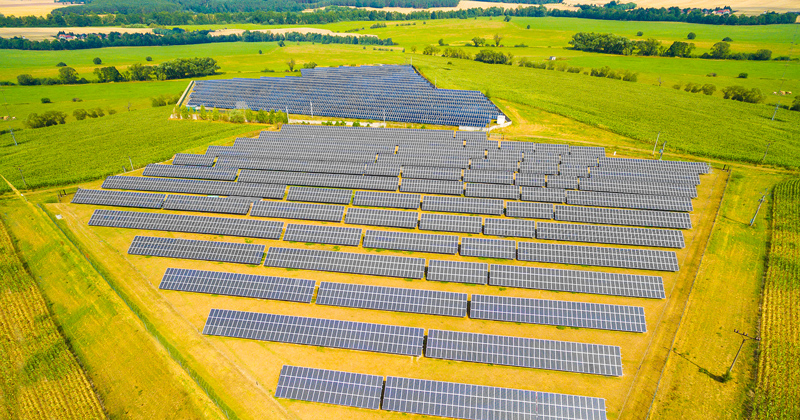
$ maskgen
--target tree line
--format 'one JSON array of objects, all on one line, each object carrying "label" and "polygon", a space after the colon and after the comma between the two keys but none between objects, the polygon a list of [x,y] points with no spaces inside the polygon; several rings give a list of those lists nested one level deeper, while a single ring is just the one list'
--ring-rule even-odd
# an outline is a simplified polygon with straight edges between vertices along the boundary
[{"label": "tree line", "polygon": [[[763,61],[772,59],[772,51],[767,49],[760,49],[753,53],[737,53],[731,52],[730,43],[725,41],[721,41],[714,44],[709,52],[694,56],[692,52],[695,48],[695,44],[681,41],[674,41],[668,48],[659,41],[653,38],[642,41],[633,40],[610,33],[596,33],[580,32],[575,34],[569,42],[573,49],[582,51],[622,55],[662,56],[669,57],[694,57],[711,59],[759,60]],[[778,59],[787,59],[787,57],[779,57]],[[689,36],[690,40],[694,38]]]},{"label": "tree line", "polygon": [[[137,63],[130,66],[122,73],[114,66],[95,68],[94,73],[98,83],[129,81],[166,80],[199,77],[214,75],[219,68],[215,59],[208,57],[202,58],[179,58],[156,65],[150,66]],[[59,68],[59,75],[54,78],[36,78],[27,73],[17,76],[17,83],[24,86],[37,85],[72,84],[90,83],[86,78],[81,78],[75,69],[68,66]]]},{"label": "tree line", "polygon": [[296,11],[262,10],[243,12],[236,11],[214,12],[200,12],[177,10],[160,10],[156,7],[139,7],[148,4],[146,0],[140,1],[127,0],[137,7],[121,8],[117,12],[99,13],[88,10],[61,8],[44,17],[28,16],[20,17],[0,15],[0,27],[37,27],[147,25],[152,24],[166,26],[197,24],[217,24],[240,23],[269,24],[320,24],[343,21],[395,21],[445,19],[465,19],[477,17],[515,16],[520,17],[568,17],[592,19],[683,22],[719,25],[760,25],[794,23],[799,13],[767,13],[756,16],[730,15],[717,16],[675,7],[671,8],[624,9],[592,6],[583,7],[579,10],[549,10],[542,5],[506,10],[496,7],[448,11],[415,11],[407,13],[359,9],[333,6],[307,13]]},{"label": "tree line", "polygon": [[370,36],[349,36],[327,35],[313,33],[302,34],[297,32],[292,32],[284,34],[276,34],[261,32],[251,32],[247,31],[240,35],[236,34],[215,36],[204,30],[187,32],[171,32],[165,35],[158,35],[150,33],[126,33],[112,32],[108,34],[88,34],[84,40],[48,40],[34,41],[17,37],[9,39],[0,38],[0,49],[37,50],[70,50],[130,46],[151,46],[184,45],[242,41],[249,42],[292,41],[299,42],[316,42],[326,44],[394,45],[392,38],[382,39]]}]

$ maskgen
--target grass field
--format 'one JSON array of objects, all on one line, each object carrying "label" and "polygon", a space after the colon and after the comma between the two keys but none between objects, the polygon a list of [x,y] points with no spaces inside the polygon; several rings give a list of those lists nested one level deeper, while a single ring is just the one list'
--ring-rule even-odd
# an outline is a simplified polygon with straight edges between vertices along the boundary
[{"label": "grass field", "polygon": [[798,317],[800,296],[800,216],[800,180],[793,179],[776,185],[773,191],[774,201],[772,216],[773,232],[770,246],[767,272],[764,287],[760,336],[762,340],[761,353],[758,365],[758,397],[755,404],[755,419],[792,419],[800,417],[800,404],[796,385],[800,379],[800,335],[796,321]]},{"label": "grass field", "polygon": [[104,409],[88,378],[50,314],[48,307],[37,285],[20,260],[2,221],[0,219],[0,279],[0,304],[3,309],[0,313],[0,377],[0,387],[3,397],[0,401],[0,412],[4,418],[37,419],[105,419]]}]

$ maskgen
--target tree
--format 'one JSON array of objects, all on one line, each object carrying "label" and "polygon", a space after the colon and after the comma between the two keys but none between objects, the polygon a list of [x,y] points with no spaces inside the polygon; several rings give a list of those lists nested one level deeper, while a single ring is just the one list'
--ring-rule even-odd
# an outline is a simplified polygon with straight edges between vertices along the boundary
[{"label": "tree", "polygon": [[790,108],[790,110],[800,111],[800,95],[794,98],[792,105]]},{"label": "tree", "polygon": [[475,57],[475,61],[493,64],[511,64],[513,61],[513,55],[507,55],[499,51],[485,50],[481,50]]},{"label": "tree", "polygon": [[85,109],[77,109],[73,111],[73,115],[76,119],[77,120],[85,120],[87,116],[87,113]]},{"label": "tree", "polygon": [[509,22],[511,20],[511,16],[509,15],[505,15],[504,20],[505,22]]},{"label": "tree", "polygon": [[296,64],[296,62],[294,58],[291,58],[285,62],[288,67],[290,72],[293,72]]},{"label": "tree", "polygon": [[769,60],[771,59],[772,51],[767,49],[760,49],[755,52],[757,53],[752,54],[750,58],[753,60],[757,60],[764,61]]},{"label": "tree", "polygon": [[59,67],[63,67],[67,66],[66,63],[62,62],[60,62],[55,66]]},{"label": "tree", "polygon": [[40,128],[60,124],[64,124],[67,116],[65,113],[58,111],[48,111],[40,115],[33,113],[29,114],[27,118],[22,122],[26,127],[33,128]]},{"label": "tree", "polygon": [[692,40],[694,40],[696,38],[696,34],[694,32],[690,32],[687,36],[687,39]]},{"label": "tree", "polygon": [[416,53],[417,49],[417,47],[415,46],[411,46],[410,49],[412,53]]},{"label": "tree", "polygon": [[425,55],[435,55],[439,53],[441,49],[437,47],[432,45],[429,45],[424,48],[423,53]]},{"label": "tree", "polygon": [[188,108],[184,105],[180,107],[179,112],[181,119],[189,119],[189,112]]},{"label": "tree", "polygon": [[642,31],[638,31],[636,35],[640,37],[643,36],[643,32]]},{"label": "tree", "polygon": [[102,64],[102,60],[98,57],[96,57],[92,60],[95,65],[99,65]]},{"label": "tree", "polygon": [[30,74],[22,74],[17,76],[18,84],[21,85],[26,86],[38,84],[37,79],[33,78]]},{"label": "tree", "polygon": [[532,27],[529,25],[527,25],[526,29],[530,29]]},{"label": "tree", "polygon": [[199,112],[199,117],[201,120],[205,120],[208,119],[208,113],[204,105],[201,105]]},{"label": "tree", "polygon": [[496,46],[499,47],[501,41],[504,37],[498,33],[496,33],[493,38],[494,41]]},{"label": "tree", "polygon": [[313,69],[317,67],[318,66],[317,63],[313,62],[305,63],[303,64],[303,68],[309,69]]},{"label": "tree", "polygon": [[74,69],[70,67],[63,67],[59,69],[59,74],[58,78],[62,84],[73,84],[78,82],[78,72]]},{"label": "tree", "polygon": [[128,80],[133,81],[144,81],[149,80],[153,71],[153,66],[145,66],[139,63],[135,63],[129,67],[126,74]]},{"label": "tree", "polygon": [[711,84],[704,84],[701,89],[704,94],[709,96],[713,94],[716,90],[716,89],[715,85]]},{"label": "tree", "polygon": [[729,37],[726,36],[726,37],[722,39],[722,41],[727,42],[732,42],[733,40]]},{"label": "tree", "polygon": [[472,39],[472,43],[473,41],[475,47],[479,47],[485,44],[485,39],[480,37],[475,37],[473,38]]},{"label": "tree", "polygon": [[256,121],[259,123],[265,124],[269,122],[269,117],[267,113],[264,109],[260,109],[256,115]]},{"label": "tree", "polygon": [[259,49],[258,52],[259,55],[262,55],[263,53],[261,49]]},{"label": "tree", "polygon": [[664,50],[660,41],[652,38],[645,41],[639,41],[637,45],[639,49],[639,55],[648,56],[658,56],[662,54]]},{"label": "tree", "polygon": [[712,47],[710,51],[710,57],[718,59],[723,59],[727,57],[730,53],[730,44],[726,42],[716,42]]},{"label": "tree", "polygon": [[215,107],[212,111],[211,117],[212,121],[219,121],[220,119],[220,111],[216,108]]},{"label": "tree", "polygon": [[760,103],[765,99],[765,95],[757,88],[754,88],[748,91],[747,89],[741,86],[730,86],[722,89],[723,95],[725,99],[729,99],[751,103]]},{"label": "tree", "polygon": [[42,100],[40,100],[42,104],[44,104],[51,103],[51,99],[46,97],[42,98],[40,99]]},{"label": "tree", "polygon": [[694,51],[695,45],[692,43],[688,43],[680,41],[675,41],[670,46],[662,55],[670,57],[689,57],[693,49]]},{"label": "tree", "polygon": [[443,39],[441,37],[438,41],[438,43],[440,46],[444,46],[445,44]]},{"label": "tree", "polygon": [[153,60],[151,56],[148,56],[144,59],[148,62],[151,62]]},{"label": "tree", "polygon": [[94,73],[100,83],[111,82],[116,82],[124,80],[124,79],[120,72],[113,66],[108,66],[110,67],[95,68]]},{"label": "tree", "polygon": [[737,78],[741,78],[744,79],[748,78],[748,73],[742,72],[743,73],[739,73],[739,76],[738,74]]}]

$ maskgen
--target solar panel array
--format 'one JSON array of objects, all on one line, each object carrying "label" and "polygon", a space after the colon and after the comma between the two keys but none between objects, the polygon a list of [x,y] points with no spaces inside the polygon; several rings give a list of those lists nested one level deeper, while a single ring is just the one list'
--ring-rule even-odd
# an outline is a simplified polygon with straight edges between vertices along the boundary
[{"label": "solar panel array", "polygon": [[423,196],[422,211],[430,211],[456,213],[500,215],[503,213],[503,208],[504,204],[502,200],[490,199],[482,199],[458,197]]},{"label": "solar panel array", "polygon": [[465,196],[470,197],[476,197],[500,199],[505,199],[518,200],[520,196],[519,186],[513,185],[485,184],[470,183],[466,183]]},{"label": "solar panel array", "polygon": [[353,200],[353,205],[358,206],[383,207],[409,209],[419,209],[421,200],[421,195],[417,194],[388,193],[369,191],[356,191]]},{"label": "solar panel array", "polygon": [[573,270],[493,264],[489,273],[489,284],[495,286],[594,294],[661,299],[665,298],[665,294],[662,277],[656,276],[598,272],[594,271]]},{"label": "solar panel array", "polygon": [[367,230],[364,238],[363,247],[368,248],[387,249],[407,251],[449,254],[456,254],[458,251],[458,245],[459,237],[451,235],[426,234],[406,232]]},{"label": "solar panel array", "polygon": [[362,230],[357,228],[351,228],[335,226],[303,225],[304,224],[288,224],[283,240],[286,241],[329,244],[336,245],[357,246],[361,243]]},{"label": "solar panel array", "polygon": [[506,216],[510,217],[544,219],[553,219],[554,215],[554,208],[552,204],[542,203],[520,202],[506,202]]},{"label": "solar panel array", "polygon": [[134,255],[154,256],[163,257],[250,264],[259,264],[263,256],[264,250],[264,245],[182,239],[136,236],[129,248],[128,253]]},{"label": "solar panel array", "polygon": [[691,229],[692,225],[690,215],[686,213],[655,211],[601,208],[555,205],[555,219],[562,221],[620,225],[686,229]]},{"label": "solar panel array", "polygon": [[643,307],[567,301],[563,301],[473,294],[471,299],[470,312],[470,318],[489,320],[584,328],[600,329],[641,333],[646,332],[646,321]]},{"label": "solar panel array", "polygon": [[566,203],[576,205],[582,205],[604,207],[611,207],[650,210],[673,211],[679,211],[688,212],[693,210],[692,202],[690,197],[665,196],[649,195],[624,194],[584,191],[566,191]]},{"label": "solar panel array", "polygon": [[514,259],[516,255],[516,242],[509,240],[503,240],[466,237],[462,239],[461,248],[461,256],[467,256],[491,258]]},{"label": "solar panel array", "polygon": [[382,409],[390,411],[475,420],[502,419],[526,419],[559,420],[569,419],[606,420],[605,399],[561,394],[548,393],[506,388],[397,377],[390,376],[386,378]]},{"label": "solar panel array", "polygon": [[422,230],[453,232],[477,234],[481,233],[483,222],[482,217],[472,216],[465,216],[441,214],[422,213],[420,218],[419,227]]},{"label": "solar panel array", "polygon": [[225,272],[220,272],[188,269],[168,268],[161,280],[159,288],[163,290],[170,290],[263,299],[310,303],[315,289],[315,281],[310,280]]},{"label": "solar panel array", "polygon": [[427,280],[432,281],[453,282],[475,284],[487,284],[489,271],[489,265],[485,263],[476,263],[460,261],[454,261],[436,260],[430,259],[427,274]]},{"label": "solar panel array", "polygon": [[483,233],[486,235],[512,237],[521,237],[532,238],[536,237],[536,223],[532,221],[515,219],[486,218]]},{"label": "solar panel array", "polygon": [[323,305],[402,312],[459,317],[465,317],[467,312],[467,294],[417,289],[412,289],[341,283],[321,282],[317,295],[316,303]]},{"label": "solar panel array", "polygon": [[421,356],[424,337],[423,329],[418,328],[368,323],[249,312],[227,310],[211,309],[202,334],[210,335],[307,345],[415,356]]},{"label": "solar panel array", "polygon": [[564,203],[566,199],[566,190],[557,188],[521,187],[521,201],[537,202],[560,203]]},{"label": "solar panel array", "polygon": [[409,165],[407,166],[403,166],[402,175],[404,179],[410,179],[415,178],[422,179],[443,180],[460,181],[462,177],[462,170],[459,168],[439,168],[435,167],[413,166]]},{"label": "solar panel array", "polygon": [[172,164],[175,165],[198,166],[204,166],[208,167],[213,165],[215,158],[212,156],[193,154],[178,153],[174,156]]},{"label": "solar panel array", "polygon": [[542,223],[536,225],[536,238],[540,239],[579,242],[585,242],[609,244],[677,248],[685,247],[683,233],[677,230],[636,228],[612,226],[603,226],[561,223]]},{"label": "solar panel array", "polygon": [[327,251],[319,250],[270,247],[266,257],[265,266],[358,274],[419,279],[423,278],[425,270],[425,259],[407,257]]},{"label": "solar panel array", "polygon": [[209,181],[199,180],[151,178],[124,176],[110,176],[103,182],[102,189],[115,189],[195,194],[253,197],[278,199],[282,199],[285,193],[286,185],[267,185],[242,182]]},{"label": "solar panel array", "polygon": [[322,221],[333,222],[340,222],[343,218],[345,207],[338,205],[332,205],[301,203],[293,202],[271,201],[259,201],[254,203],[253,207],[251,211],[251,216],[262,217],[296,219]]},{"label": "solar panel array", "polygon": [[560,176],[548,175],[546,180],[546,184],[547,188],[571,189],[574,190],[579,188],[579,182],[578,177],[574,176]]},{"label": "solar panel array", "polygon": [[404,228],[413,229],[417,227],[418,213],[416,212],[389,210],[370,209],[360,208],[351,208],[347,210],[344,222],[347,224],[353,224],[378,226]]},{"label": "solar panel array", "polygon": [[165,199],[165,194],[142,193],[119,191],[91,190],[79,188],[74,195],[71,203],[80,204],[86,204],[127,207],[157,209],[161,208]]},{"label": "solar panel array", "polygon": [[540,187],[544,187],[546,184],[545,175],[541,174],[531,173],[518,173],[515,180],[515,185],[519,186]]},{"label": "solar panel array", "polygon": [[311,173],[249,170],[243,169],[239,176],[239,182],[304,186],[340,188],[347,188],[373,190],[397,191],[398,179],[394,177],[351,175],[331,173]]},{"label": "solar panel array", "polygon": [[400,192],[423,193],[453,195],[462,195],[463,191],[463,183],[460,181],[452,181],[404,178],[400,185]]},{"label": "solar panel array", "polygon": [[176,232],[247,237],[266,239],[278,239],[282,233],[283,222],[234,218],[185,215],[108,210],[97,209],[93,214],[89,222],[89,226],[96,226]]},{"label": "solar panel array", "polygon": [[527,338],[443,330],[429,329],[425,349],[425,357],[530,368],[555,370],[611,376],[622,376],[622,368],[620,348],[615,346]]},{"label": "solar panel array", "polygon": [[281,370],[276,390],[275,397],[355,407],[376,410],[380,408],[384,377],[380,376],[284,365]]},{"label": "solar panel array", "polygon": [[323,188],[300,187],[294,186],[289,188],[287,198],[290,201],[315,202],[320,203],[343,204],[349,204],[354,190],[347,190]]},{"label": "solar panel array", "polygon": [[230,214],[244,215],[248,213],[252,203],[238,198],[232,198],[209,196],[198,196],[169,194],[166,198],[163,208],[169,210],[191,211]]},{"label": "solar panel array", "polygon": [[209,180],[228,181],[232,181],[236,179],[238,171],[236,168],[217,168],[173,165],[155,164],[150,164],[145,167],[142,176],[157,177],[180,178]]},{"label": "solar panel array", "polygon": [[647,184],[632,182],[603,180],[595,178],[589,178],[581,180],[580,187],[581,190],[644,195],[656,195],[673,196],[697,198],[697,191],[695,185],[677,185],[669,183]]},{"label": "solar panel array", "polygon": [[464,172],[464,181],[468,183],[504,184],[510,185],[514,183],[514,171],[503,171],[477,170],[471,169]]},{"label": "solar panel array", "polygon": [[522,261],[610,267],[666,271],[679,271],[676,253],[672,251],[586,246],[520,242],[518,250],[518,259]]}]

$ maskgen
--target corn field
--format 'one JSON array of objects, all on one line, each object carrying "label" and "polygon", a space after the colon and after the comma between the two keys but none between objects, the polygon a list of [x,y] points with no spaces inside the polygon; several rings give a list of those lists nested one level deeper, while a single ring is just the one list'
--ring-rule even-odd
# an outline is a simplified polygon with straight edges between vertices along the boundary
[{"label": "corn field", "polygon": [[778,184],[774,189],[773,229],[767,274],[765,282],[762,308],[761,347],[758,370],[758,386],[755,408],[755,418],[764,419],[800,419],[800,198],[800,178]]},{"label": "corn field", "polygon": [[38,286],[22,265],[15,251],[4,225],[0,222],[0,320],[0,410],[0,418],[19,419],[99,419],[106,418],[103,408],[86,374],[74,356],[50,314]]}]

